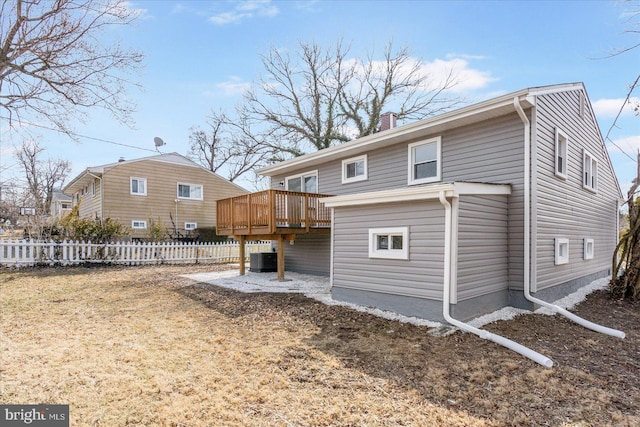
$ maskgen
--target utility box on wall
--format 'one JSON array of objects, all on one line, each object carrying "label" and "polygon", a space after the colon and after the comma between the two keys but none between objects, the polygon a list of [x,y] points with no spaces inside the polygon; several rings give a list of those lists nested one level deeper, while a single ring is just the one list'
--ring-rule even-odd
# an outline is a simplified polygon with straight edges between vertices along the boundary
[{"label": "utility box on wall", "polygon": [[262,252],[260,253],[254,253],[250,254],[250,272],[277,272],[277,253],[273,252]]}]

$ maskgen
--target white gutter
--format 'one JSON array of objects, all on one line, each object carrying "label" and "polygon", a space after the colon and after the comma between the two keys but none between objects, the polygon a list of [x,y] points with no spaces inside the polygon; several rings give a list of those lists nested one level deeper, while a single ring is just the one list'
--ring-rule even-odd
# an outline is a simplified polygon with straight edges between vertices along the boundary
[{"label": "white gutter", "polygon": [[483,339],[487,339],[510,349],[544,366],[549,368],[553,366],[553,361],[547,357],[533,350],[506,338],[492,333],[488,331],[476,328],[468,324],[451,317],[449,312],[450,298],[450,293],[452,286],[455,287],[455,283],[451,282],[451,267],[453,238],[452,215],[452,207],[446,198],[445,191],[439,191],[439,199],[445,210],[445,236],[444,277],[443,300],[443,316],[447,322],[465,331],[473,333]]},{"label": "white gutter", "polygon": [[530,152],[531,148],[530,127],[530,123],[519,102],[518,97],[514,97],[513,102],[515,109],[524,125],[524,295],[526,299],[532,302],[564,316],[585,327],[594,331],[620,338],[625,338],[624,332],[599,325],[582,318],[556,305],[543,301],[532,296],[530,292],[531,285],[530,280],[530,207],[530,186],[531,182],[530,177]]}]

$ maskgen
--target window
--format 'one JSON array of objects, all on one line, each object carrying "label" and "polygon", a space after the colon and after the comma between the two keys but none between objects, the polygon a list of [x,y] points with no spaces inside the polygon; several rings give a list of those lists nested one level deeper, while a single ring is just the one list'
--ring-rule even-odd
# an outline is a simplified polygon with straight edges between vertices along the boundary
[{"label": "window", "polygon": [[64,209],[70,209],[70,205],[67,203],[61,203],[61,208]]},{"label": "window", "polygon": [[438,137],[425,141],[413,143],[409,145],[408,160],[409,167],[408,176],[408,184],[412,185],[439,181],[441,178],[441,138]]},{"label": "window", "polygon": [[199,200],[203,200],[203,186],[198,184],[188,184],[178,183],[178,198],[186,199]]},{"label": "window", "polygon": [[569,240],[566,238],[555,238],[555,265],[568,264],[569,260]]},{"label": "window", "polygon": [[197,223],[193,222],[185,222],[184,226],[185,230],[189,231],[197,229]]},{"label": "window", "polygon": [[132,195],[137,195],[146,196],[147,193],[146,188],[147,188],[146,183],[146,178],[141,178],[131,177],[130,180],[130,191]]},{"label": "window", "polygon": [[579,108],[579,117],[582,119],[584,119],[585,115],[585,96],[583,92],[580,93]]},{"label": "window", "polygon": [[594,239],[592,238],[585,238],[584,241],[584,258],[585,260],[589,260],[594,258]]},{"label": "window", "polygon": [[585,150],[583,154],[583,188],[584,188],[593,192],[597,192],[597,160],[589,153]]},{"label": "window", "polygon": [[408,248],[409,244],[408,237],[408,227],[391,228],[369,229],[369,258],[408,259]]},{"label": "window", "polygon": [[567,178],[568,160],[568,147],[569,141],[567,136],[560,130],[556,128],[555,135],[555,174],[560,178],[565,179]]},{"label": "window", "polygon": [[347,183],[367,180],[367,155],[363,155],[355,158],[347,159],[342,161],[342,184]]},{"label": "window", "polygon": [[285,181],[287,191],[303,192],[312,193],[318,193],[318,177],[317,171],[312,171],[303,174],[287,177]]},{"label": "window", "polygon": [[147,227],[147,221],[145,220],[132,220],[132,229],[146,229]]}]

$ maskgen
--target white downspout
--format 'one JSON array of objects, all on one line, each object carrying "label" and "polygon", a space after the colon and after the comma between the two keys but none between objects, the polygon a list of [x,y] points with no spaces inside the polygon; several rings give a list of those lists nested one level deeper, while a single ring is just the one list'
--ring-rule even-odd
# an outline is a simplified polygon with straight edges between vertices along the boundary
[{"label": "white downspout", "polygon": [[556,305],[543,301],[532,296],[530,292],[530,190],[530,151],[531,147],[530,128],[530,123],[520,104],[518,97],[514,97],[514,107],[524,125],[524,287],[524,295],[527,300],[546,308],[556,313],[560,314],[589,329],[605,334],[621,338],[625,338],[624,332],[599,325],[582,318]]},{"label": "white downspout", "polygon": [[549,368],[553,366],[553,361],[547,357],[533,350],[499,335],[497,335],[485,330],[479,329],[451,317],[449,312],[451,284],[451,263],[452,245],[453,241],[452,236],[452,206],[446,198],[444,191],[439,191],[439,199],[445,210],[444,274],[443,305],[443,315],[446,321],[455,326],[461,329],[475,334],[481,338],[489,340],[508,348],[544,366]]},{"label": "white downspout", "polygon": [[103,207],[104,199],[103,186],[103,182],[102,177],[90,173],[87,174],[101,181],[100,182],[100,222],[102,225],[103,221],[104,215]]}]

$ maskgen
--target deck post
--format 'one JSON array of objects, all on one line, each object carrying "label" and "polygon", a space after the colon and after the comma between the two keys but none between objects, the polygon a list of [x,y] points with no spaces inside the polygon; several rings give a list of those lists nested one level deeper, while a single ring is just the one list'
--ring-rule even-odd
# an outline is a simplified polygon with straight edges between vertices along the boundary
[{"label": "deck post", "polygon": [[241,276],[245,275],[245,237],[246,236],[243,235],[239,236],[239,256],[240,260],[239,267],[239,273]]},{"label": "deck post", "polygon": [[284,235],[280,234],[278,237],[277,265],[277,273],[278,281],[285,281],[285,261],[284,263],[285,242]]}]

